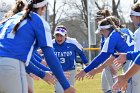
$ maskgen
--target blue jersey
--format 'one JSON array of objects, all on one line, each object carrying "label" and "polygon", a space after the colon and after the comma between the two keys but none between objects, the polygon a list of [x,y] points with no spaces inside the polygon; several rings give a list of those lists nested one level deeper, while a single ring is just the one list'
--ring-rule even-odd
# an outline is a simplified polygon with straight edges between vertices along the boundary
[{"label": "blue jersey", "polygon": [[[130,51],[126,53],[128,54],[126,56],[128,60],[133,60],[131,61],[138,65],[140,65],[140,45],[139,47],[140,41],[140,26],[134,33],[134,40],[135,42],[134,47],[134,51]],[[138,24],[138,26],[139,26],[139,25]]]},{"label": "blue jersey", "polygon": [[110,55],[116,53],[114,52],[119,52],[126,53],[128,51],[132,51],[134,50],[134,46],[133,33],[128,30],[129,29],[123,28],[124,29],[119,30],[125,34],[124,38],[122,35],[121,37],[121,34],[119,32],[114,30],[110,32],[109,36],[106,38],[105,39],[105,43],[104,41],[103,46],[99,55],[93,59],[90,65],[84,69],[85,72],[89,72],[91,70],[95,68],[100,64],[104,62],[107,58],[109,58]]},{"label": "blue jersey", "polygon": [[42,59],[38,57],[40,57],[39,54],[35,53],[33,54],[28,66],[26,68],[26,72],[29,73],[27,74],[32,73],[40,77],[41,78],[43,78],[46,74],[45,70],[46,71],[50,71],[50,69],[45,66],[44,65],[40,63],[40,59]]},{"label": "blue jersey", "polygon": [[53,45],[55,53],[56,57],[57,56],[61,63],[63,70],[66,71],[75,69],[76,63],[76,54],[77,52],[85,65],[88,61],[82,49],[82,47],[78,42],[76,39],[72,38],[66,38],[66,39],[61,45],[59,44],[54,40],[53,41]]},{"label": "blue jersey", "polygon": [[[31,20],[27,18],[27,19],[22,22],[21,23],[19,28],[18,29],[16,34],[14,34],[13,35],[12,30],[16,23],[20,21],[18,20],[23,16],[24,12],[24,11],[21,12],[6,20],[1,26],[4,25],[3,28],[1,28],[0,37],[0,56],[4,56],[18,59],[26,63],[27,66],[29,62],[30,61],[33,50],[37,47],[47,46],[52,47],[52,43],[49,42],[52,40],[51,35],[51,31],[49,25],[44,19],[34,12],[30,13],[32,19]],[[37,41],[36,39],[37,37]]]},{"label": "blue jersey", "polygon": [[[34,12],[30,12],[29,16],[31,17],[29,18],[27,18],[22,21],[16,33],[12,33],[14,26],[18,23],[25,13],[25,11],[23,11],[7,19],[6,21],[1,24],[0,25],[0,56],[5,57],[14,58],[22,61],[23,63],[24,61],[27,67],[29,63],[30,62],[33,51],[37,49],[39,47],[41,48],[44,54],[46,60],[51,70],[54,74],[55,76],[62,86],[64,90],[70,87],[70,85],[68,81],[66,79],[63,73],[63,71],[59,62],[59,61],[55,55],[52,46],[52,37],[50,27],[49,25],[41,16]],[[59,71],[59,73],[56,72]]]}]

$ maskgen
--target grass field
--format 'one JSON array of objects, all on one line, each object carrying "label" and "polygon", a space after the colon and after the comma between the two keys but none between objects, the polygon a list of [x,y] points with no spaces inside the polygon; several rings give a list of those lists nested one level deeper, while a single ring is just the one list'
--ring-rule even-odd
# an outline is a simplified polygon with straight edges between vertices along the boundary
[{"label": "grass field", "polygon": [[[77,91],[76,93],[102,93],[100,83],[100,74],[98,74],[93,78],[95,79],[91,79],[89,80],[85,78],[83,81],[76,81],[75,87]],[[35,93],[54,93],[54,89],[53,86],[50,86],[46,83],[40,79],[40,80],[37,81],[36,79],[34,82],[34,87]]]}]

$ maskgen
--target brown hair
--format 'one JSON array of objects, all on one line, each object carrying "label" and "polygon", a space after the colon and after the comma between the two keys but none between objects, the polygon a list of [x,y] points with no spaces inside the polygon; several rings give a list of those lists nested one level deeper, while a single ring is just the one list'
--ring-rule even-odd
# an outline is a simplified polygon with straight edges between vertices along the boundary
[{"label": "brown hair", "polygon": [[103,18],[105,18],[112,15],[110,11],[106,9],[102,10],[100,10],[95,14],[100,15],[105,17]]},{"label": "brown hair", "polygon": [[26,9],[26,12],[20,20],[21,21],[17,23],[13,29],[13,33],[17,33],[16,32],[20,24],[24,19],[29,18],[31,21],[31,18],[29,14],[30,14],[30,11],[37,11],[38,8],[33,8],[33,4],[34,4],[44,1],[42,0],[31,0],[28,5]]},{"label": "brown hair", "polygon": [[25,6],[25,5],[22,0],[16,0],[16,5],[12,7],[12,9],[7,12],[4,16],[6,18],[7,18],[17,13],[22,11]]},{"label": "brown hair", "polygon": [[125,40],[125,35],[127,35],[120,31],[121,26],[120,28],[120,23],[118,18],[114,16],[110,16],[108,17],[107,17],[101,21],[100,22],[99,26],[112,25],[112,27],[107,30],[116,29],[114,30],[118,32],[122,35],[120,36],[123,36]]},{"label": "brown hair", "polygon": [[131,7],[132,10],[136,12],[140,12],[140,3],[136,3],[135,5]]}]

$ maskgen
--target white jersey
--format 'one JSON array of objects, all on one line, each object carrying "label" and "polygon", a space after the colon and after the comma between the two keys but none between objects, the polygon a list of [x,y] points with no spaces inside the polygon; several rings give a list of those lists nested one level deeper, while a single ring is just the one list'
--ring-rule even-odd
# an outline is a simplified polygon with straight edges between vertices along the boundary
[{"label": "white jersey", "polygon": [[139,46],[140,42],[140,28],[138,28],[134,33],[134,42],[135,40],[134,47],[134,51],[136,52],[140,50],[140,44]]}]

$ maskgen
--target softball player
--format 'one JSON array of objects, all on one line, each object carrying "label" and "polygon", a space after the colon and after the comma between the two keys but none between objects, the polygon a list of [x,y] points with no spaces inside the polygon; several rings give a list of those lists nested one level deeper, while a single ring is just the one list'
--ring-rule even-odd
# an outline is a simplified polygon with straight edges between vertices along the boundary
[{"label": "softball player", "polygon": [[[14,6],[12,6],[12,9],[8,11],[8,12],[4,14],[4,18],[3,21],[7,18],[8,18],[19,12],[20,12],[25,9],[27,2],[21,1],[23,0],[16,0],[16,2]],[[27,74],[28,90],[28,93],[34,93],[33,90],[33,81],[31,76]],[[44,69],[45,68],[43,65],[42,67],[40,63],[38,63],[38,61],[41,62],[43,60],[36,56],[36,53],[35,52],[34,57],[35,55],[37,60],[37,61],[32,61],[35,63],[31,65],[35,65],[32,67],[37,67],[35,66],[40,67],[40,66]],[[27,70],[31,69],[30,66],[30,65],[25,69],[29,69]],[[40,75],[39,77],[41,78]],[[33,71],[32,69],[31,71]],[[45,72],[44,73],[45,75]]]},{"label": "softball player", "polygon": [[[140,54],[136,52],[140,51],[140,46],[139,48],[140,40],[140,27],[134,32],[134,43],[135,41],[134,46],[134,55],[133,52],[131,52],[127,53],[127,57],[126,58],[134,61],[134,62],[130,69],[127,71],[128,72],[123,75],[127,77],[125,78],[128,80],[129,78],[132,77],[132,84],[132,92],[130,93],[139,93],[140,89],[139,86],[140,88],[140,77],[139,79],[140,75],[140,71],[138,71],[139,69],[136,70],[135,68],[138,66],[139,68],[139,56],[136,55]],[[140,26],[140,7],[140,3],[136,3],[138,4],[135,4],[132,8],[130,15],[131,18],[133,22],[136,26]],[[120,83],[119,79],[120,81],[120,77],[114,86],[114,88],[119,81]],[[115,62],[120,61],[119,63],[125,61],[123,60],[118,60]],[[135,73],[130,72],[131,70],[132,72],[132,70],[138,73],[134,74],[136,75],[133,74]],[[122,81],[122,83],[126,84],[125,83],[127,82]],[[131,75],[126,76],[128,74],[129,74]],[[118,87],[122,87],[120,86],[122,85],[118,86]],[[122,80],[124,80],[123,77]],[[133,78],[132,75],[133,75],[135,75],[133,76]],[[120,59],[119,57],[118,59]]]},{"label": "softball player", "polygon": [[[47,3],[47,1],[46,0],[42,0],[34,1],[31,0],[26,10],[19,13],[11,17],[6,20],[1,24],[0,25],[0,74],[0,92],[13,93],[27,93],[27,83],[25,69],[25,65],[28,66],[33,50],[36,50],[37,47],[40,47],[43,51],[45,57],[47,61],[50,68],[58,80],[61,84],[66,93],[75,93],[75,88],[71,87],[69,83],[66,79],[63,73],[63,71],[59,62],[59,61],[54,54],[53,47],[52,49],[51,35],[50,28],[48,24],[41,16],[46,7]],[[48,82],[54,84],[54,80],[51,76]],[[59,71],[59,73],[56,72]]]},{"label": "softball player", "polygon": [[[67,37],[67,29],[63,26],[57,26],[54,33],[55,39],[53,41],[53,45],[55,53],[55,54],[58,58],[59,59],[63,69],[66,72],[70,72],[70,78],[69,80],[70,84],[74,86],[75,81],[76,67],[76,53],[78,53],[83,62],[83,63],[87,65],[88,61],[83,51],[82,52],[82,47],[75,38],[71,38]],[[55,93],[64,93],[64,92],[60,84],[60,82],[57,82],[55,86]]]},{"label": "softball player", "polygon": [[[111,65],[107,67],[102,71],[101,80],[101,84],[103,92],[107,92],[111,91],[113,83],[113,75],[117,73],[114,72],[116,72],[113,66],[113,64],[111,67]],[[109,10],[105,9],[103,10],[101,10],[97,11],[95,18],[95,19],[97,23],[105,18],[109,16],[111,16],[111,12]],[[100,48],[101,50],[104,43],[104,39],[105,40],[103,35],[101,35],[101,46]]]},{"label": "softball player", "polygon": [[[124,30],[122,31],[114,29],[114,24],[111,24],[114,22],[109,19],[111,18],[107,19],[109,18],[104,18],[106,19],[103,19],[100,23],[98,27],[99,30],[98,30],[105,38],[105,39],[102,50],[101,51],[98,56],[94,58],[89,66],[88,66],[82,71],[76,75],[76,78],[80,80],[82,78],[87,74],[85,73],[87,73],[93,69],[97,67],[102,63],[107,60],[110,56],[111,55],[112,55],[116,52],[122,52],[126,53],[128,51],[133,50],[134,46],[134,44],[132,36],[128,31],[129,30]],[[126,62],[125,66],[127,63],[129,64],[130,62]],[[129,88],[128,91],[130,91]],[[131,92],[126,92],[129,93]]]}]

